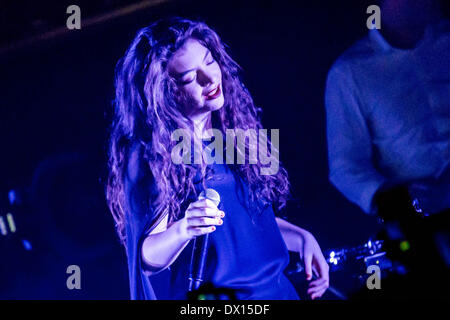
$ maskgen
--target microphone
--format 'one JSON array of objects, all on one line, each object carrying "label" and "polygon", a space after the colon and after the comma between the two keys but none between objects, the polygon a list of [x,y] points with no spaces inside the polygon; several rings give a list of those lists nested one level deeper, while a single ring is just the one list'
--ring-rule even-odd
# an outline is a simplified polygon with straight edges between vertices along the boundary
[{"label": "microphone", "polygon": [[[197,290],[200,286],[203,281],[203,278],[208,248],[209,233],[201,236],[197,236],[194,240],[194,244],[192,252],[190,267],[189,272],[189,291]],[[218,206],[220,202],[220,196],[216,190],[208,188],[200,193],[198,200],[204,199],[208,199],[214,202],[215,205]]]}]

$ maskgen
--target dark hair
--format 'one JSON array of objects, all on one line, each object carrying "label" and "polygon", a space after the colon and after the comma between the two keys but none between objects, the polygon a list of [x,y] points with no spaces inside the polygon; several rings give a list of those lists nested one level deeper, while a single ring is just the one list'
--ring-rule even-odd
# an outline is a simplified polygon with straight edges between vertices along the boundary
[{"label": "dark hair", "polygon": [[[226,129],[260,129],[259,109],[255,107],[252,97],[241,81],[239,75],[239,66],[227,53],[223,44],[217,34],[203,22],[196,22],[176,17],[159,20],[149,26],[139,30],[131,45],[116,66],[114,111],[109,142],[109,175],[106,188],[108,204],[115,220],[120,239],[124,241],[124,175],[131,145],[137,143],[142,147],[144,160],[154,177],[158,192],[156,203],[156,213],[159,217],[168,210],[169,222],[175,220],[180,212],[180,206],[195,189],[193,179],[199,169],[195,166],[183,164],[175,165],[171,160],[171,150],[175,143],[171,139],[171,133],[178,128],[193,129],[188,119],[181,113],[177,100],[177,86],[175,80],[169,76],[167,66],[172,55],[190,38],[196,39],[210,51],[222,70],[222,83],[225,102],[223,108],[212,112],[213,126],[225,135]],[[262,163],[237,165],[235,169],[248,184],[251,199],[273,204],[280,208],[284,206],[289,194],[289,185],[287,173],[281,166],[275,175],[260,175],[261,164]],[[245,145],[247,150],[258,146]]]}]

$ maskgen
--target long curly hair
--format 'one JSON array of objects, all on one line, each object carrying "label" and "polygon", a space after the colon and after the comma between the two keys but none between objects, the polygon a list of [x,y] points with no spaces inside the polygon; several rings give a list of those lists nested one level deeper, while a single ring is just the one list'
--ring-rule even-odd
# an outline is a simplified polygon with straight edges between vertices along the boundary
[{"label": "long curly hair", "polygon": [[[143,147],[143,159],[154,178],[158,192],[155,208],[156,218],[169,212],[169,222],[176,220],[180,213],[181,204],[188,199],[190,193],[195,192],[194,178],[199,170],[198,166],[186,164],[174,164],[171,159],[171,151],[175,144],[170,137],[173,131],[180,128],[192,130],[194,125],[181,112],[176,80],[169,77],[167,65],[174,53],[190,38],[195,39],[209,50],[221,69],[224,100],[224,106],[220,109],[212,112],[212,126],[225,134],[227,129],[253,129],[257,131],[262,127],[260,119],[260,109],[256,107],[250,94],[242,82],[239,74],[240,68],[225,50],[225,46],[216,33],[203,22],[193,21],[176,17],[159,20],[139,31],[123,57],[118,61],[115,72],[115,99],[113,105],[113,118],[110,130],[108,162],[109,174],[106,187],[107,202],[114,218],[118,234],[122,244],[126,240],[124,228],[125,211],[124,176],[131,145],[137,143]],[[277,209],[284,207],[289,196],[289,185],[287,171],[279,164],[278,173],[271,175],[260,175],[262,165],[258,160],[257,164],[245,164],[232,166],[234,171],[248,184],[250,199],[273,205]],[[247,142],[244,147],[246,152],[258,147]],[[269,150],[278,153],[271,145],[268,139]],[[235,146],[236,153],[242,152]]]}]

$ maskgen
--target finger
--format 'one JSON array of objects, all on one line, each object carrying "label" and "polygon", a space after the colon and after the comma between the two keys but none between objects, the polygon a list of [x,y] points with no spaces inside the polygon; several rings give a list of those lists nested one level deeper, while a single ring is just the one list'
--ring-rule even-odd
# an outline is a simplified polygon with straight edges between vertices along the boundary
[{"label": "finger", "polygon": [[220,210],[211,208],[194,208],[196,207],[189,209],[187,212],[187,217],[203,217],[207,216],[212,217],[222,217],[224,216],[224,212]]},{"label": "finger", "polygon": [[[323,283],[329,283],[329,278],[327,274],[323,275],[319,275],[315,276],[314,274],[312,281],[310,283],[311,286],[315,286],[320,285]],[[313,273],[315,273],[314,270]]]},{"label": "finger", "polygon": [[311,288],[323,285],[323,284],[327,284],[328,282],[328,280],[323,278],[319,278],[319,279],[311,281],[309,285],[309,288]]},{"label": "finger", "polygon": [[326,291],[328,289],[328,285],[326,284],[322,284],[321,286],[313,287],[315,288],[310,288],[307,290],[307,294],[311,296],[314,295],[319,296],[319,297],[323,295]]},{"label": "finger", "polygon": [[217,209],[217,207],[215,203],[209,199],[203,198],[205,199],[198,200],[194,202],[191,203],[190,206],[198,208],[201,208],[208,207]]},{"label": "finger", "polygon": [[188,227],[188,229],[191,235],[195,236],[199,236],[214,232],[216,229],[216,227],[214,226],[211,226],[207,227]]},{"label": "finger", "polygon": [[312,295],[311,293],[311,297],[314,301],[314,299],[320,298],[325,294],[326,290],[326,288],[322,290],[314,293]]},{"label": "finger", "polygon": [[308,252],[305,252],[304,258],[304,262],[305,268],[306,278],[307,280],[311,280],[312,278],[312,254]]},{"label": "finger", "polygon": [[315,288],[310,288],[307,290],[307,294],[311,296],[312,295],[317,294],[323,292],[327,289],[327,287],[323,285],[324,286],[320,286]]},{"label": "finger", "polygon": [[194,227],[200,227],[217,225],[221,225],[223,224],[223,220],[217,217],[213,218],[207,217],[190,217],[186,220],[188,220],[188,225]]},{"label": "finger", "polygon": [[322,296],[326,291],[328,287],[326,286],[322,286],[317,288],[311,289],[308,290],[307,293],[311,298],[312,299],[318,298]]},{"label": "finger", "polygon": [[329,279],[329,266],[325,259],[324,259],[322,255],[321,257],[316,257],[313,262],[313,268],[315,272],[316,270],[317,277],[320,278]]},{"label": "finger", "polygon": [[311,300],[315,300],[322,297],[323,293],[315,293],[310,295]]},{"label": "finger", "polygon": [[319,279],[310,283],[309,288],[308,286],[308,291],[320,291],[321,289],[326,290],[329,286],[329,280],[327,279]]}]

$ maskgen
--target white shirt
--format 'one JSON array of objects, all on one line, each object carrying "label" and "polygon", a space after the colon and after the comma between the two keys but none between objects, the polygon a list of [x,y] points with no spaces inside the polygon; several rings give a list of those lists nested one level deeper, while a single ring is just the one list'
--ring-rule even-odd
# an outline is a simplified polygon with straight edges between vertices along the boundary
[{"label": "white shirt", "polygon": [[359,41],[349,49],[335,62],[328,75],[326,90],[327,132],[330,175],[330,180],[348,199],[357,204],[367,213],[372,212],[372,198],[380,186],[385,182],[406,183],[422,178],[439,177],[449,164],[450,152],[450,21],[443,21],[427,28],[423,38],[414,49],[405,50],[392,47],[376,29],[370,31],[368,36]]}]

